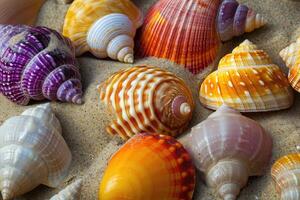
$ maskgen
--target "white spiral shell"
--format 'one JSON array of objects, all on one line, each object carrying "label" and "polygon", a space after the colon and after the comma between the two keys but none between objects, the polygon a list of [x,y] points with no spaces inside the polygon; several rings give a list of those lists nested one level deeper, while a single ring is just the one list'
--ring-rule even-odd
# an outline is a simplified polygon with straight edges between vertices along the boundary
[{"label": "white spiral shell", "polygon": [[54,196],[49,200],[79,200],[80,198],[82,183],[82,179],[80,179],[71,184]]}]

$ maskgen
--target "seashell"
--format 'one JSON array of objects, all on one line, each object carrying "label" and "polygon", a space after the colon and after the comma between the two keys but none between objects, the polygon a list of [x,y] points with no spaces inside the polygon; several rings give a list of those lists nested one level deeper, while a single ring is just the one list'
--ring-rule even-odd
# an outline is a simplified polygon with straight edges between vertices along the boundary
[{"label": "seashell", "polygon": [[51,187],[57,187],[62,181],[67,174],[71,161],[71,153],[61,134],[61,127],[59,122],[52,111],[49,104],[44,104],[36,107],[27,109],[19,116],[12,117],[5,121],[0,128],[0,192],[1,190],[3,200],[7,200],[26,193],[30,191],[41,184]]},{"label": "seashell", "polygon": [[44,0],[1,0],[0,3],[0,24],[22,24],[33,25],[35,22],[40,9],[42,6],[44,2]]},{"label": "seashell", "polygon": [[138,134],[133,137],[117,152],[114,155],[109,162],[107,169],[105,170],[103,178],[100,185],[99,200],[133,199],[136,200],[156,200],[160,199],[167,200],[191,200],[192,198],[195,185],[195,169],[189,155],[180,143],[170,136],[144,133],[142,134]]},{"label": "seashell", "polygon": [[64,4],[68,4],[74,1],[72,0],[58,0],[58,2]]},{"label": "seashell", "polygon": [[112,59],[127,63],[134,63],[134,38],[137,29],[142,25],[143,19],[141,11],[129,0],[75,0],[70,7],[65,18],[63,33],[66,36],[70,38],[75,45],[76,49],[76,55],[80,55],[88,51],[99,58],[105,58],[109,57]]},{"label": "seashell", "polygon": [[284,49],[280,52],[280,55],[285,62],[288,68],[290,69],[288,78],[291,85],[296,91],[300,92],[300,38],[298,38],[298,40],[294,43]]},{"label": "seashell", "polygon": [[140,132],[156,132],[169,135],[176,136],[182,133],[187,127],[191,119],[194,108],[194,104],[192,94],[190,90],[183,80],[172,73],[156,67],[148,66],[138,66],[126,69],[114,74],[104,82],[98,86],[100,94],[100,100],[106,104],[115,114],[116,119],[112,121],[110,125],[106,128],[107,132],[113,135],[118,134],[124,139],[127,139]]},{"label": "seashell", "polygon": [[272,168],[271,172],[273,180],[274,180],[277,192],[281,195],[281,200],[299,200],[300,198],[300,153],[293,153],[295,154],[290,154],[283,157],[276,161]]},{"label": "seashell", "polygon": [[194,74],[198,74],[206,68],[214,63],[216,59],[221,45],[221,41],[225,41],[229,40],[235,36],[239,36],[246,32],[250,32],[262,26],[266,23],[262,17],[251,9],[244,5],[240,4],[235,0],[160,0],[149,10],[142,28],[140,36],[139,54],[142,56],[151,56],[168,59],[174,62],[182,65]]},{"label": "seashell", "polygon": [[219,64],[218,70],[209,75],[202,84],[200,90],[200,100],[203,105],[214,110],[224,104],[243,112],[248,112],[271,111],[289,108],[293,103],[293,93],[284,74],[278,66],[274,64],[268,55],[262,50],[258,50],[254,44],[247,40],[246,40],[236,48],[229,54],[222,58]]},{"label": "seashell", "polygon": [[240,191],[246,184],[249,176],[256,176],[263,175],[264,169],[268,166],[272,152],[272,137],[255,121],[243,116],[237,111],[227,106],[221,106],[216,112],[212,114],[204,121],[192,128],[191,132],[182,139],[185,147],[192,157],[197,168],[203,174],[207,184],[211,187],[216,189],[219,195],[225,200],[232,200],[236,199]]},{"label": "seashell", "polygon": [[82,104],[82,86],[80,80],[80,74],[76,64],[74,49],[69,39],[65,38],[56,31],[43,27],[33,27],[18,25],[19,26],[4,25],[0,25],[0,92],[13,102],[22,105],[27,105],[30,100],[41,100],[45,99],[54,100],[59,100],[65,102],[70,102],[78,104]]},{"label": "seashell", "polygon": [[80,179],[76,181],[68,186],[63,190],[56,195],[51,198],[50,200],[79,200],[80,198],[82,184],[82,180]]}]

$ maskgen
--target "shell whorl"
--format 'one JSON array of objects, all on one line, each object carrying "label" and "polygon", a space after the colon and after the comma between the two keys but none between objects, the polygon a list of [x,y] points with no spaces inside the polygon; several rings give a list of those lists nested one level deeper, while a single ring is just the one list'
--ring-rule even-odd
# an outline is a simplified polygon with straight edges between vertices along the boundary
[{"label": "shell whorl", "polygon": [[75,45],[76,49],[76,54],[80,55],[88,51],[90,52],[99,58],[104,58],[109,57],[112,59],[127,63],[134,63],[134,38],[137,30],[141,25],[143,21],[143,16],[140,10],[129,0],[100,0],[102,1],[94,0],[75,0],[70,7],[66,16],[64,25],[63,34],[71,39]]},{"label": "shell whorl", "polygon": [[0,76],[0,90],[7,98],[16,103],[21,105],[25,105],[29,103],[30,99],[37,100],[49,99],[50,100],[58,100],[75,103],[81,103],[82,93],[82,86],[81,86],[79,69],[76,67],[74,49],[69,39],[65,38],[55,31],[44,27],[14,26],[9,25],[0,27]]},{"label": "shell whorl", "polygon": [[223,199],[234,200],[238,196],[240,189],[246,185],[249,176],[255,176],[262,175],[270,160],[272,152],[272,140],[270,135],[256,122],[248,118],[243,116],[235,110],[226,106],[223,106],[219,108],[217,112],[209,116],[206,120],[192,128],[192,132],[183,138],[185,147],[192,157],[196,166],[204,175],[207,184],[211,187],[215,188]]},{"label": "shell whorl", "polygon": [[19,116],[12,117],[4,122],[0,128],[0,151],[1,155],[0,160],[0,189],[4,200],[7,200],[23,194],[30,191],[39,185],[42,184],[52,187],[57,187],[62,181],[67,174],[71,161],[71,153],[67,145],[61,135],[61,127],[59,122],[52,111],[49,104],[45,104],[26,110]]},{"label": "shell whorl", "polygon": [[252,32],[252,31],[265,25],[266,23],[265,19],[259,14],[256,14],[252,9],[247,7],[247,6],[240,4],[235,0],[223,0],[220,7],[218,17],[218,32],[220,37],[222,41],[226,41],[231,39],[236,36],[240,36],[246,32]]},{"label": "shell whorl", "polygon": [[71,184],[54,196],[49,200],[79,200],[80,198],[82,183],[82,179],[80,179]]},{"label": "shell whorl", "polygon": [[232,53],[228,54],[221,59],[219,63],[218,70],[210,74],[202,83],[199,94],[201,103],[207,107],[215,110],[224,104],[243,112],[253,112],[279,110],[289,108],[293,102],[293,92],[284,74],[278,66],[274,64],[266,52],[262,50],[258,50],[257,46],[247,40],[246,40],[232,51]]},{"label": "shell whorl", "polygon": [[275,162],[275,163],[272,167],[271,174],[274,181],[277,192],[281,195],[281,200],[298,200],[300,197],[300,154],[298,153],[293,153],[295,154],[290,154],[282,157]]},{"label": "shell whorl", "polygon": [[127,139],[140,132],[158,132],[163,134],[178,135],[186,128],[191,118],[194,107],[194,104],[191,92],[182,79],[171,73],[156,67],[146,66],[138,66],[123,70],[117,73],[112,76],[99,86],[100,95],[100,99],[114,111],[117,119],[112,122],[112,124],[107,127],[107,131],[112,134],[119,134],[122,138]]}]

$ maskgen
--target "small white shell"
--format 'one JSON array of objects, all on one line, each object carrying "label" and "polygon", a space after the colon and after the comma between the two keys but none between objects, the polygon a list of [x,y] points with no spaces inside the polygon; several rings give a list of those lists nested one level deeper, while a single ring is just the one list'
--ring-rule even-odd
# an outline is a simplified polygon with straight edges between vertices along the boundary
[{"label": "small white shell", "polygon": [[0,128],[0,189],[4,200],[10,199],[28,192],[41,184],[51,187],[57,187],[62,181],[67,174],[71,159],[71,153],[61,134],[61,127],[59,122],[52,111],[49,104],[44,104],[34,108],[30,108],[24,112],[19,116],[12,117],[5,121]]},{"label": "small white shell", "polygon": [[51,198],[50,200],[79,200],[80,198],[82,183],[82,179],[80,179],[71,184],[61,191],[56,195]]}]

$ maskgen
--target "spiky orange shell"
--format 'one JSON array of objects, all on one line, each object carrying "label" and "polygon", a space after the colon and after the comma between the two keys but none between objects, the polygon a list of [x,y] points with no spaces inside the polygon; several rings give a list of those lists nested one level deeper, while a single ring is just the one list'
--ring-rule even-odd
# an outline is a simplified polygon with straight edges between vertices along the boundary
[{"label": "spiky orange shell", "polygon": [[[186,128],[191,118],[194,107],[194,104],[191,91],[184,82],[183,80],[170,72],[156,67],[148,66],[138,66],[126,69],[114,74],[99,86],[100,100],[106,104],[115,113],[116,119],[107,128],[107,132],[111,134],[119,134],[122,138],[127,139],[136,134],[142,132],[155,132],[175,136],[183,132]],[[182,115],[176,115],[173,102],[178,100],[186,109]]]},{"label": "spiky orange shell", "polygon": [[224,104],[243,112],[247,112],[268,111],[284,109],[290,107],[293,102],[293,93],[285,76],[278,66],[275,65],[264,51],[258,50],[256,46],[247,40],[229,54],[227,55],[220,61],[218,69],[207,77],[202,84],[200,90],[200,100],[203,105],[214,110]]},{"label": "spiky orange shell", "polygon": [[170,136],[143,133],[145,134],[138,134],[128,141],[110,160],[100,185],[99,200],[188,200],[192,199],[195,183],[195,170],[189,155],[182,145]]}]

